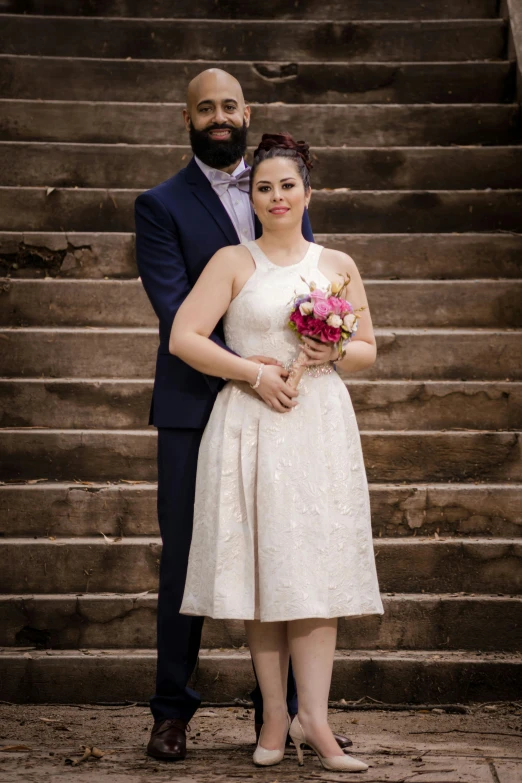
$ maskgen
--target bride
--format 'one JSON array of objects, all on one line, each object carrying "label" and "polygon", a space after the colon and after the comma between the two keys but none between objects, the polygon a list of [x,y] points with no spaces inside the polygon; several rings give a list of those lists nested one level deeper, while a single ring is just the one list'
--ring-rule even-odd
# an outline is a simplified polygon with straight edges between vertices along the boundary
[{"label": "bride", "polygon": [[[348,375],[375,363],[376,347],[369,309],[363,311],[356,336],[347,346],[342,360],[336,347],[298,336],[287,326],[293,296],[308,291],[308,281],[322,288],[348,274],[351,280],[343,295],[356,308],[368,305],[356,264],[346,254],[305,241],[301,231],[303,213],[311,199],[309,148],[286,134],[265,135],[255,154],[251,175],[251,201],[264,230],[259,240],[218,250],[174,318],[169,350],[200,372],[230,379],[218,396],[202,440],[199,455],[192,545],[182,609],[182,614],[244,620],[248,642],[263,697],[263,727],[253,761],[259,765],[273,765],[282,760],[288,730],[303,764],[303,744],[311,746],[325,768],[340,771],[364,771],[368,765],[343,753],[328,725],[328,702],[339,617],[383,614],[372,543],[368,488],[357,424],[348,392],[336,369]],[[307,368],[296,395],[288,381],[288,370],[302,347],[307,352]],[[286,701],[287,673],[291,656],[299,699],[298,713],[290,723]],[[223,315],[228,352],[207,339]],[[280,365],[264,365],[240,357],[266,354],[279,360]]]}]

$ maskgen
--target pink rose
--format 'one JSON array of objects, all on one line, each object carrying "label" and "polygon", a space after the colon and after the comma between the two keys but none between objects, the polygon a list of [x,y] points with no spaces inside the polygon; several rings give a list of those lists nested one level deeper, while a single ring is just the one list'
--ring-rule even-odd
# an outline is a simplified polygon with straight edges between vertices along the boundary
[{"label": "pink rose", "polygon": [[317,299],[314,303],[314,313],[315,317],[319,319],[324,320],[330,315],[331,311],[329,300],[325,299]]},{"label": "pink rose", "polygon": [[332,296],[327,299],[330,308],[330,312],[336,315],[340,315],[342,310],[341,301],[338,297]]},{"label": "pink rose", "polygon": [[326,295],[325,292],[320,289],[317,288],[312,291],[310,295],[313,301],[322,300],[326,299]]},{"label": "pink rose", "polygon": [[353,312],[353,308],[351,304],[347,301],[343,299],[339,299],[339,300],[341,311],[339,314],[343,317],[348,314]]}]

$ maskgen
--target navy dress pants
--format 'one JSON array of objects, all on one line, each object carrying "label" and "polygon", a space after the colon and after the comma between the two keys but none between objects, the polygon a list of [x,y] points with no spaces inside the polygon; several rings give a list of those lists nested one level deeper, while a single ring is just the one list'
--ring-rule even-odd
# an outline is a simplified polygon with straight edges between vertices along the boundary
[{"label": "navy dress pants", "polygon": [[[199,694],[187,685],[197,663],[204,617],[183,616],[179,612],[183,596],[192,534],[195,487],[198,453],[203,430],[158,428],[158,518],[163,545],[160,567],[157,624],[157,666],[156,691],[150,702],[154,721],[160,721],[169,718],[178,718],[189,721],[201,703]],[[288,708],[292,714],[297,713],[297,698],[294,678],[290,668],[288,686]],[[258,684],[252,693],[256,723],[262,723],[262,699]]]}]

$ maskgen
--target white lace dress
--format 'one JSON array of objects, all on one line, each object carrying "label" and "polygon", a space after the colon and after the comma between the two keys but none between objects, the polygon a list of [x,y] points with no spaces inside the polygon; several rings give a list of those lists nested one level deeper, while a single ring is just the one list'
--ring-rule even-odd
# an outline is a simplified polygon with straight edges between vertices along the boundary
[{"label": "white lace dress", "polygon": [[[330,364],[305,375],[299,385],[299,406],[287,414],[275,413],[246,383],[230,382],[219,393],[201,443],[197,477],[193,536],[181,613],[219,618],[271,621],[383,614],[373,551],[368,488],[358,428],[349,392]],[[328,281],[317,267],[322,247],[313,243],[300,263],[282,268],[270,262],[255,242],[247,243],[257,269],[230,306],[224,320],[227,345],[241,356],[269,355],[289,365],[299,352],[298,338],[287,325],[293,294],[308,291],[300,276],[326,287]]]}]

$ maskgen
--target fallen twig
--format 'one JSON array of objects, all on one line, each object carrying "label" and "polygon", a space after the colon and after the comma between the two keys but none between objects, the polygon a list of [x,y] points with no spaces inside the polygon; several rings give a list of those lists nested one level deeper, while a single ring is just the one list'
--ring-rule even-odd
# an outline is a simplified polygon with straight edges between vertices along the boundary
[{"label": "fallen twig", "polygon": [[452,729],[437,731],[412,731],[407,733],[412,734],[438,734],[455,733],[478,734],[485,734],[501,736],[510,736],[520,738],[522,738],[522,734],[499,732],[492,731],[470,730],[461,729],[457,728]]}]

